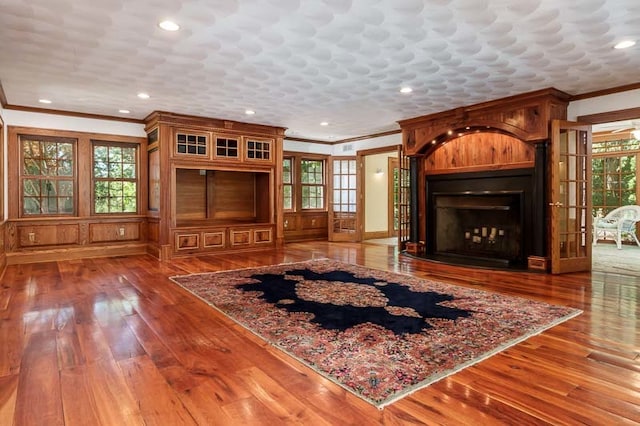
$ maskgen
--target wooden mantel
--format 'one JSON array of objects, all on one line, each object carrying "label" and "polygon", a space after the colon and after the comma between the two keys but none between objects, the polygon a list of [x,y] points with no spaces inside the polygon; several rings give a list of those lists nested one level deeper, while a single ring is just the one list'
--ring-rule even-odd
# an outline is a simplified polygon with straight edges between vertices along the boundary
[{"label": "wooden mantel", "polygon": [[404,120],[398,122],[403,132],[403,144],[406,155],[411,156],[427,154],[434,149],[441,143],[458,136],[459,133],[482,131],[488,131],[505,133],[526,142],[540,142],[548,139],[549,133],[549,124],[552,119],[566,119],[566,111],[571,95],[553,88],[536,91],[437,113]]}]

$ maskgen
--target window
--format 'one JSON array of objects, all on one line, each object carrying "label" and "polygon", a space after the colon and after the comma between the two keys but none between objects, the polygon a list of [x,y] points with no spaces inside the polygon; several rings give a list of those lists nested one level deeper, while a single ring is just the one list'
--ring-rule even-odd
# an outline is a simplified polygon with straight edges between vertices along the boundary
[{"label": "window", "polygon": [[302,209],[324,209],[324,161],[320,160],[315,160],[301,159],[301,189]]},{"label": "window", "polygon": [[137,213],[137,192],[138,187],[137,176],[137,146],[105,142],[97,142],[93,141],[93,179],[94,213],[98,214],[121,213]]},{"label": "window", "polygon": [[634,139],[620,140],[593,143],[592,180],[592,196],[593,214],[603,216],[612,210],[620,206],[637,204],[638,195],[637,180],[637,160],[640,155],[638,141]]},{"label": "window", "polygon": [[293,210],[293,181],[292,158],[286,157],[283,161],[283,188],[284,192],[283,207],[284,210]]},{"label": "window", "polygon": [[26,216],[41,215],[73,215],[75,203],[75,140],[37,136],[30,136],[20,135],[21,163],[20,185],[22,192],[22,215]]}]

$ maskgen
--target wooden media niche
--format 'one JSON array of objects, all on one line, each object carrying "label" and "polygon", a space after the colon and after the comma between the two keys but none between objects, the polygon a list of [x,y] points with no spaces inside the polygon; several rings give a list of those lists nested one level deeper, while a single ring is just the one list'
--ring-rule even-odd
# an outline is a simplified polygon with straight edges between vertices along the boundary
[{"label": "wooden media niche", "polygon": [[282,210],[276,208],[281,202],[282,158],[283,128],[188,116],[155,111],[145,121],[148,135],[149,181],[149,232],[148,251],[163,260],[179,256],[273,247],[284,244]]}]

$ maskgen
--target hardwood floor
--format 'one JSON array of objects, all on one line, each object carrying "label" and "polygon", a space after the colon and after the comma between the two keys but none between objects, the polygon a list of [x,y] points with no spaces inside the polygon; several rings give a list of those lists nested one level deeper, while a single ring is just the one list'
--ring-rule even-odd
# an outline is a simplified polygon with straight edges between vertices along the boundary
[{"label": "hardwood floor", "polygon": [[[107,258],[8,266],[0,290],[0,425],[118,425],[141,424],[257,425],[294,424],[308,425],[505,424],[566,424],[619,425],[640,423],[640,278],[595,272],[559,276],[469,269],[431,263],[397,255],[394,247],[364,244],[311,242],[289,244],[282,250],[183,259],[162,263],[149,256]],[[171,275],[240,268],[303,260],[322,257],[333,259],[583,309],[583,314],[380,410],[354,396],[251,334],[168,280]]]}]

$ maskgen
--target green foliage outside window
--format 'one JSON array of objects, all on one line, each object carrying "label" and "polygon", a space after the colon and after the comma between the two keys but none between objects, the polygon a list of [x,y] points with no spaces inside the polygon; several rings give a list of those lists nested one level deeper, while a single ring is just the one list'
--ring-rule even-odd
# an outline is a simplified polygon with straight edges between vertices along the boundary
[{"label": "green foliage outside window", "polygon": [[67,215],[74,213],[74,142],[27,136],[21,136],[22,158],[22,171],[21,175],[23,202],[23,215]]},{"label": "green foliage outside window", "polygon": [[592,179],[592,203],[595,215],[605,215],[612,210],[620,206],[637,204],[637,158],[639,154],[627,152],[640,150],[640,142],[634,139],[626,140],[610,141],[593,144]]},{"label": "green foliage outside window", "polygon": [[289,210],[293,209],[293,197],[292,160],[291,158],[284,158],[283,163],[283,187],[284,191],[283,207],[285,210]]},{"label": "green foliage outside window", "polygon": [[116,213],[137,213],[137,148],[106,144],[94,144],[93,168],[94,182],[94,211],[99,214]]},{"label": "green foliage outside window", "polygon": [[302,209],[320,209],[324,208],[324,162],[321,160],[303,160],[301,162],[301,181]]}]

